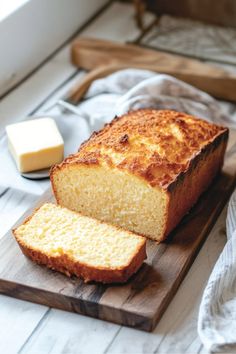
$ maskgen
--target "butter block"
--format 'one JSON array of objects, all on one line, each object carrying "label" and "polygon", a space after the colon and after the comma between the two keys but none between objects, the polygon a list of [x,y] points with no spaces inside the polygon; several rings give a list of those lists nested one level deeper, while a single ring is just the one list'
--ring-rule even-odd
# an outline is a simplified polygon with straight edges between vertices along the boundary
[{"label": "butter block", "polygon": [[62,161],[64,157],[64,142],[55,122],[52,118],[41,118],[37,119],[31,120],[9,125],[6,128],[8,140],[8,148],[13,157],[20,172],[28,172],[47,168]]}]

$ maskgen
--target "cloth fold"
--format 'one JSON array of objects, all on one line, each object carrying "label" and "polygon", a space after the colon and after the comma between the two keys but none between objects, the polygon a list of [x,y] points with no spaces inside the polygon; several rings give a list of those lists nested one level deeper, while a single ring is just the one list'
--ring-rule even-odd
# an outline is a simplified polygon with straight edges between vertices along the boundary
[{"label": "cloth fold", "polygon": [[228,352],[231,350],[236,350],[236,246],[236,190],[231,197],[228,208],[226,222],[227,238],[227,242],[220,256],[215,265],[206,287],[204,291],[199,311],[198,326],[199,335],[206,348],[211,352]]},{"label": "cloth fold", "polygon": [[[115,115],[119,115],[131,110],[141,108],[173,109],[195,115],[220,124],[235,126],[235,122],[226,114],[220,103],[207,94],[173,77],[144,70],[127,69],[112,74],[105,78],[97,80],[90,87],[83,102],[78,107],[79,115],[62,112],[57,105],[46,113],[41,109],[36,116],[53,116],[65,140],[65,155],[75,152],[82,141],[88,138],[92,131],[100,129],[106,123],[110,122]],[[204,292],[200,308],[198,323],[198,329],[201,340],[208,349],[215,351],[235,346],[236,342],[236,252],[235,246],[236,240],[236,191],[230,200],[227,219],[227,243],[221,255],[214,268]],[[33,181],[27,180],[20,176],[7,150],[6,135],[0,140],[0,158],[1,162],[0,187],[15,188],[31,194],[41,194],[49,185],[49,181]]]},{"label": "cloth fold", "polygon": [[[28,117],[27,119],[42,116],[50,116],[54,118],[61,132],[65,142],[65,156],[76,152],[79,146],[84,140],[88,138],[92,131],[101,129],[104,124],[109,122],[113,119],[115,115],[119,115],[133,109],[144,108],[150,107],[160,109],[173,109],[202,117],[211,121],[224,124],[227,120],[227,115],[224,114],[219,103],[207,94],[185,83],[170,76],[162,74],[157,74],[151,71],[134,69],[126,69],[114,73],[105,78],[97,80],[92,84],[88,91],[84,101],[78,106],[79,116],[67,112],[62,114],[57,105],[45,113],[43,109],[39,110],[34,117]],[[0,142],[0,158],[2,165],[0,176],[0,186],[17,188],[23,191],[39,195],[48,187],[48,181],[43,180],[35,182],[23,178],[18,172],[12,159],[7,150],[7,143],[5,134]]]}]

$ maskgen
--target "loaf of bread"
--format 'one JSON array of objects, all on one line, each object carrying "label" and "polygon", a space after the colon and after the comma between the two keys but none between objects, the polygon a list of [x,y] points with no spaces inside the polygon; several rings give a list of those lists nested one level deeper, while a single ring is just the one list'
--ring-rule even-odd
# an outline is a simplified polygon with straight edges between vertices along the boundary
[{"label": "loaf of bread", "polygon": [[48,267],[64,273],[69,276],[73,274],[84,279],[86,281],[97,281],[105,283],[120,282],[125,282],[134,273],[138,270],[146,257],[146,242],[145,238],[120,229],[91,218],[81,215],[62,207],[47,203],[42,206],[29,218],[20,226],[12,231],[24,254],[36,262],[47,266]]},{"label": "loaf of bread", "polygon": [[170,232],[197,201],[202,192],[206,190],[222,166],[228,137],[228,129],[188,115],[174,111],[145,109],[134,111],[116,118],[99,132],[93,133],[89,140],[82,144],[78,152],[70,156],[51,170],[51,180],[56,199],[59,204],[68,208],[124,228],[158,241],[163,241]]}]

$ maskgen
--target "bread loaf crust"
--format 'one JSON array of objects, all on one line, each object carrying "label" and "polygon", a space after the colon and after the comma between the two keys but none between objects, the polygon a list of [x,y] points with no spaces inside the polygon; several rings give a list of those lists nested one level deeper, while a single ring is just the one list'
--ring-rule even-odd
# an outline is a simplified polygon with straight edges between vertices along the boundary
[{"label": "bread loaf crust", "polygon": [[90,281],[100,282],[105,284],[112,283],[125,283],[132,275],[136,273],[141,266],[146,257],[146,252],[145,243],[142,247],[138,252],[130,264],[123,268],[119,269],[102,269],[97,268],[78,262],[74,262],[70,260],[70,258],[65,255],[60,256],[56,257],[48,256],[41,252],[28,247],[17,240],[23,253],[29,258],[38,264],[43,265],[50,269],[58,271],[64,274],[69,277],[74,275],[84,280],[84,282],[92,282]]},{"label": "bread loaf crust", "polygon": [[[111,123],[107,124],[98,132],[94,132],[88,140],[81,144],[78,153],[70,155],[60,164],[56,165],[52,168],[50,173],[53,187],[53,174],[58,170],[73,164],[83,164],[87,166],[102,165],[106,164],[112,168],[116,168],[126,171],[143,179],[153,187],[159,187],[166,190],[171,191],[176,183],[184,176],[195,162],[198,155],[202,153],[212,145],[215,146],[222,140],[217,138],[224,134],[224,140],[228,140],[228,129],[224,127],[210,123],[201,119],[182,113],[174,111],[164,110],[140,109],[142,110],[132,111],[122,116],[114,118]],[[178,130],[182,137],[182,141],[176,138],[170,128]],[[162,151],[158,152],[159,146]]]},{"label": "bread loaf crust", "polygon": [[54,193],[58,203],[63,205],[63,201],[59,194],[54,180],[57,173],[71,166],[85,166],[93,169],[99,166],[105,166],[111,169],[117,169],[130,175],[135,176],[154,189],[165,191],[168,201],[163,221],[165,225],[161,237],[156,238],[146,234],[141,234],[162,242],[189,210],[197,201],[199,197],[209,186],[222,167],[228,139],[228,129],[223,127],[183,113],[165,110],[159,111],[151,109],[144,109],[130,112],[120,117],[116,117],[111,123],[106,125],[101,131],[95,133],[85,142],[81,146],[77,153],[68,157],[60,164],[53,167],[51,171],[51,180]]},{"label": "bread loaf crust", "polygon": [[197,201],[200,195],[209,187],[215,176],[220,172],[223,165],[225,151],[227,146],[228,136],[228,130],[224,133],[217,136],[213,143],[209,143],[193,160],[192,158],[188,171],[179,175],[177,179],[168,187],[169,200],[168,215],[166,222],[166,229],[163,235],[163,241],[169,233],[174,229],[182,218]]}]

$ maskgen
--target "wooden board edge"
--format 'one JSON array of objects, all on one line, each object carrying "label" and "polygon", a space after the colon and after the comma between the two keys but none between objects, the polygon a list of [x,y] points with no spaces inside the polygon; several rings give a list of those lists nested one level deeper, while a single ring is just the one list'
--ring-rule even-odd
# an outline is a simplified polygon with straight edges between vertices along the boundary
[{"label": "wooden board edge", "polygon": [[[45,306],[83,315],[125,326],[148,332],[151,332],[153,328],[153,321],[152,317],[140,315],[127,310],[122,310],[122,316],[120,309],[97,303],[87,300],[85,301],[80,298],[74,298],[70,296],[56,293],[57,298],[57,302],[55,303],[54,293],[46,291],[41,289],[37,289],[27,285],[14,283],[7,280],[1,280],[0,290],[0,294],[9,296],[10,297],[39,304]],[[109,311],[109,320],[106,315]]]}]

